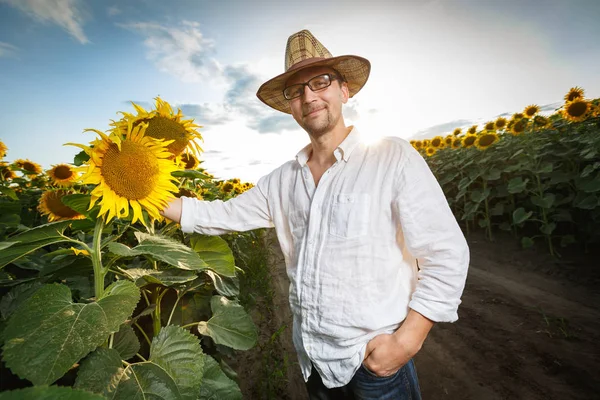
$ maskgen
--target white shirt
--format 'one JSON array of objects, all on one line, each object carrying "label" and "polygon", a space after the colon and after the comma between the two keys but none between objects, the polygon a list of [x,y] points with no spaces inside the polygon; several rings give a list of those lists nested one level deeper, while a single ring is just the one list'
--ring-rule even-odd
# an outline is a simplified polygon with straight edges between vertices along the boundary
[{"label": "white shirt", "polygon": [[458,319],[457,310],[465,283],[469,261],[468,245],[439,185],[422,156],[404,139],[388,136],[369,146],[362,142],[355,127],[334,152],[337,161],[324,173],[316,187],[307,162],[311,152],[311,144],[301,150],[296,157],[260,179],[255,187],[228,201],[207,202],[183,197],[181,225],[183,231],[213,235],[275,226],[290,281],[289,301],[293,316],[293,339],[305,381],[311,373],[311,360],[328,388],[343,386],[349,382],[363,361],[367,342],[379,334],[396,332],[411,308],[435,322],[453,322]]}]

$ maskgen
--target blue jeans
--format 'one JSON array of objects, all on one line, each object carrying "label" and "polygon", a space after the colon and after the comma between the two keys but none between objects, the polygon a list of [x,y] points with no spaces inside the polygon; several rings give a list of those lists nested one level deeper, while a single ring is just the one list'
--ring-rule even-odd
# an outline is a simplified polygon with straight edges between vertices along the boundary
[{"label": "blue jeans", "polygon": [[311,400],[338,400],[336,399],[371,400],[397,399],[406,400],[421,400],[421,396],[416,369],[412,359],[393,375],[386,377],[379,377],[361,365],[349,383],[342,387],[331,389],[325,387],[317,371],[313,366],[312,371],[306,386]]}]

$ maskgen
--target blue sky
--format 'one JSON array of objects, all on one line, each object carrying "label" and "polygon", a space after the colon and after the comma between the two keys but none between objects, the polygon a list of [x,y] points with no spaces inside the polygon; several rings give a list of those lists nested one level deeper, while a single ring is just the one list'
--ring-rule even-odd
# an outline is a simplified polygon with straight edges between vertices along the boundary
[{"label": "blue sky", "polygon": [[238,1],[76,0],[0,0],[0,139],[9,146],[8,160],[27,157],[45,166],[70,161],[78,149],[61,146],[67,142],[87,143],[95,137],[84,128],[108,129],[109,120],[118,118],[117,111],[133,112],[129,100],[149,108],[157,94],[203,125],[205,167],[221,178],[239,177],[253,182],[293,156],[309,141],[290,116],[270,110],[256,99],[255,92],[263,82],[283,71],[283,53],[288,35],[307,28],[335,55],[358,54],[372,61],[372,73],[366,87],[345,107],[344,116],[370,138],[391,135],[407,138],[432,136],[475,122],[482,123],[501,114],[519,111],[531,103],[556,107],[571,86],[582,86],[590,98],[600,97],[600,78],[596,68],[600,63],[600,2],[596,0],[556,1],[415,0],[405,1]]}]

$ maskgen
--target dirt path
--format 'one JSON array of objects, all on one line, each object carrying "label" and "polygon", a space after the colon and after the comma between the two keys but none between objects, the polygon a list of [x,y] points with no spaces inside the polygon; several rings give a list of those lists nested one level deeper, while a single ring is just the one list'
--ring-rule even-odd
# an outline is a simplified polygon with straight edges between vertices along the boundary
[{"label": "dirt path", "polygon": [[[487,242],[482,235],[475,234],[468,237],[471,251],[471,265],[459,312],[460,320],[453,324],[437,324],[432,330],[421,351],[415,359],[424,399],[481,399],[485,400],[506,399],[546,400],[557,399],[600,399],[600,294],[597,289],[600,275],[590,258],[575,263],[559,265],[542,251],[521,250],[511,237],[498,237],[494,243]],[[288,283],[280,253],[275,252],[272,279],[275,292],[275,314],[271,326],[288,325],[279,339],[280,351],[285,352],[290,363],[287,369],[288,391],[277,398],[307,400],[291,339],[291,317],[287,303]],[[576,275],[583,267],[588,275]]]}]

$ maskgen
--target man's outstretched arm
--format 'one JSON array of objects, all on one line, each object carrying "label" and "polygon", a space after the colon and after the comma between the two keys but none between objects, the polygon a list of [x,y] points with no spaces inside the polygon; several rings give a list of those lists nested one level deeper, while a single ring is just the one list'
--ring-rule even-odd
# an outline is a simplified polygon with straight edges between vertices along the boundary
[{"label": "man's outstretched arm", "polygon": [[160,211],[160,214],[164,217],[175,222],[180,223],[182,211],[182,202],[181,198],[175,198],[166,206],[164,210]]}]

